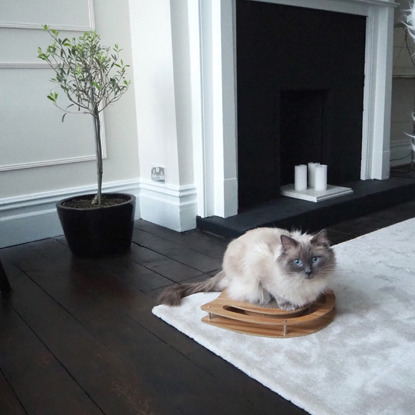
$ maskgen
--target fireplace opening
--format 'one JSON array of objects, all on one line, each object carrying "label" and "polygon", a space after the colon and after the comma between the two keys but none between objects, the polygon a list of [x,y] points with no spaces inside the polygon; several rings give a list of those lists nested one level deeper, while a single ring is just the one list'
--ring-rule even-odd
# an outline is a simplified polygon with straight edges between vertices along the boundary
[{"label": "fireplace opening", "polygon": [[293,182],[293,166],[301,164],[306,164],[311,161],[318,161],[326,165],[327,159],[325,148],[327,148],[327,126],[328,122],[325,109],[327,100],[328,91],[322,90],[302,90],[298,91],[281,91],[280,98],[280,108],[279,112],[280,122],[280,184],[283,186]]},{"label": "fireplace opening", "polygon": [[238,141],[238,203],[240,212],[267,201],[280,197],[280,187],[293,182],[294,165],[313,162],[328,164],[328,180],[331,185],[342,185],[360,179],[362,147],[362,129],[366,17],[356,15],[246,0],[236,0],[237,77]]}]

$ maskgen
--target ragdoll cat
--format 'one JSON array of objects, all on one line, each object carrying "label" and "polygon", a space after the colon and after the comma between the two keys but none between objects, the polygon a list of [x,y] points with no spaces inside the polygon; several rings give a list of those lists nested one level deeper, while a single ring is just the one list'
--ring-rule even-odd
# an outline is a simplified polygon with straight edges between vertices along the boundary
[{"label": "ragdoll cat", "polygon": [[183,297],[199,292],[221,291],[226,288],[229,296],[238,301],[247,301],[255,304],[264,305],[275,300],[280,308],[287,310],[292,310],[314,302],[327,288],[328,282],[335,268],[335,257],[325,230],[313,235],[296,231],[292,232],[276,228],[258,228],[247,232],[229,244],[223,258],[222,270],[213,277],[203,282],[172,286],[166,289],[160,296],[160,301],[165,304],[172,305],[178,305]]}]

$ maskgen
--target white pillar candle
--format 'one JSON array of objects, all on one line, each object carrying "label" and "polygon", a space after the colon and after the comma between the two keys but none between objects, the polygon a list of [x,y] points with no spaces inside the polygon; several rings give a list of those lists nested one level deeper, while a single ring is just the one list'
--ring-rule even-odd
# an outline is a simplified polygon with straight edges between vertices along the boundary
[{"label": "white pillar candle", "polygon": [[314,188],[315,186],[315,167],[321,164],[319,163],[309,162],[308,165],[308,177],[309,187]]},{"label": "white pillar candle", "polygon": [[295,167],[295,178],[294,187],[296,191],[303,191],[307,189],[307,166],[305,165],[298,165],[296,166]]},{"label": "white pillar candle", "polygon": [[319,166],[315,166],[315,190],[318,191],[323,191],[327,190],[327,165],[317,165]]}]

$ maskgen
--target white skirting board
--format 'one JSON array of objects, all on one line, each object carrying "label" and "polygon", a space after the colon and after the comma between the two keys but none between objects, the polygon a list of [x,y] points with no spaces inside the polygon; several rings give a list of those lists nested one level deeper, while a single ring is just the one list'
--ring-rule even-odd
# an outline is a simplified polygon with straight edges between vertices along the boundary
[{"label": "white skirting board", "polygon": [[[58,236],[63,234],[56,210],[56,203],[65,198],[94,192],[96,187],[90,186],[22,196],[10,198],[0,199],[0,248],[34,241],[51,237]],[[136,198],[136,206],[135,219],[141,219],[181,232],[196,228],[197,204],[197,191],[194,185],[182,186],[175,186],[146,181],[133,180],[104,183],[102,191],[110,193],[118,192],[134,194]]]},{"label": "white skirting board", "polygon": [[292,184],[281,187],[281,195],[289,197],[299,199],[312,202],[319,202],[341,196],[354,193],[353,192],[352,188],[329,185],[327,186],[327,190],[323,191],[317,191],[313,188],[309,188],[303,191],[298,191],[294,189],[294,184]]},{"label": "white skirting board", "polygon": [[176,231],[181,232],[196,228],[197,204],[197,188],[193,185],[179,186],[164,184],[148,181],[142,181],[140,184],[140,206],[141,218],[148,221],[168,228]]}]

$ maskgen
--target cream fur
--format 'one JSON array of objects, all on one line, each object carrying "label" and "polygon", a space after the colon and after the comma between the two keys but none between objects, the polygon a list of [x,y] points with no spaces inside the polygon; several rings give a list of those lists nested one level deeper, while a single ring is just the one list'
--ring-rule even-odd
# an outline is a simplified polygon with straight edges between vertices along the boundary
[{"label": "cream fur", "polygon": [[[221,291],[227,288],[229,296],[237,300],[260,304],[266,304],[275,298],[280,308],[289,309],[294,309],[315,301],[320,294],[325,291],[330,276],[334,269],[335,263],[334,254],[329,245],[325,232],[320,232],[317,236],[295,232],[291,233],[285,230],[276,228],[259,228],[248,232],[230,243],[225,253],[221,271],[213,277],[205,281],[172,286],[163,291],[159,299],[162,303],[170,305],[179,305],[183,297],[199,292]],[[294,265],[294,260],[299,258],[303,260],[304,267],[298,267]],[[318,259],[317,264],[310,264],[313,256]],[[281,235],[284,235],[285,247],[282,242]]]},{"label": "cream fur", "polygon": [[281,235],[286,235],[291,237],[304,247],[309,246],[314,235],[304,234],[297,232],[292,233],[278,228],[260,228],[250,231],[230,243],[225,254],[223,264],[223,271],[225,275],[220,284],[221,289],[227,288],[230,296],[236,300],[262,304],[265,304],[271,300],[271,295],[277,300],[279,305],[285,308],[296,308],[312,302],[322,293],[326,290],[329,278],[334,268],[334,256],[329,270],[322,275],[316,275],[313,279],[308,279],[300,273],[290,273],[278,260],[282,254]]}]

